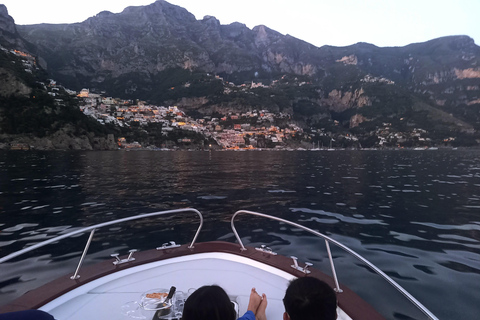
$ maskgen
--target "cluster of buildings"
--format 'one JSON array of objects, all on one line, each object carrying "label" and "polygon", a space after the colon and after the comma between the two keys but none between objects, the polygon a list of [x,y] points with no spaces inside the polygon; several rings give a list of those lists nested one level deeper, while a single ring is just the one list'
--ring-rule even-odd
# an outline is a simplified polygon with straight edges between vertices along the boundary
[{"label": "cluster of buildings", "polygon": [[[345,147],[362,148],[359,139],[353,135],[347,134],[343,135],[338,133],[334,135],[323,130],[310,129],[308,133],[296,125],[290,123],[288,114],[280,113],[273,113],[266,110],[257,110],[241,113],[231,113],[220,118],[209,116],[199,119],[194,119],[188,116],[176,106],[159,106],[149,105],[142,101],[137,102],[103,96],[99,94],[90,93],[88,89],[83,89],[78,93],[69,91],[70,94],[76,94],[81,100],[80,108],[83,113],[92,117],[103,124],[109,123],[122,127],[130,127],[134,125],[147,128],[150,124],[161,124],[161,134],[168,140],[170,132],[181,133],[174,136],[183,137],[173,142],[177,145],[191,145],[192,141],[181,132],[192,132],[200,134],[206,139],[213,139],[222,149],[288,148],[295,136],[297,141],[318,141],[312,144],[315,150],[322,141],[322,147],[326,148],[334,146],[338,148]],[[426,130],[415,128],[408,132],[399,132],[393,129],[391,123],[385,123],[375,131],[376,140],[375,147],[380,148],[416,147],[420,146],[427,147],[433,145]],[[124,138],[119,138],[118,145],[123,148],[137,148],[146,147],[137,142],[128,141]],[[49,94],[56,95],[56,85],[53,80],[48,86]],[[445,140],[444,145],[449,145],[456,139],[452,137]],[[280,127],[275,124],[280,122],[290,124]],[[380,79],[369,79],[373,81],[383,81]],[[159,126],[153,130],[158,130]]]},{"label": "cluster of buildings", "polygon": [[[281,113],[277,114],[264,110],[232,114],[219,118],[207,116],[201,119],[194,119],[188,116],[176,106],[169,107],[148,105],[142,101],[135,103],[130,100],[115,99],[110,97],[103,97],[98,94],[93,94],[84,88],[78,95],[83,101],[80,107],[83,113],[92,117],[103,124],[109,123],[123,127],[130,126],[135,123],[142,127],[154,123],[161,124],[162,134],[166,136],[172,131],[181,130],[199,133],[208,138],[214,139],[220,147],[228,149],[245,148],[262,148],[272,144],[280,146],[291,137],[303,132],[301,128],[290,123],[285,129],[275,126],[276,120],[288,118],[288,115]],[[124,139],[119,139],[119,145],[123,147],[140,147],[139,143],[130,144]],[[190,139],[181,139],[180,143],[189,143]]]},{"label": "cluster of buildings", "polygon": [[[131,126],[133,122],[142,127],[152,123],[161,124],[162,135],[168,136],[171,131],[186,131],[195,132],[212,139],[221,147],[225,149],[285,148],[290,140],[297,135],[301,135],[305,139],[307,134],[298,126],[290,124],[282,128],[274,124],[281,120],[288,120],[289,115],[281,113],[274,113],[264,110],[255,110],[243,113],[229,114],[220,118],[206,116],[201,119],[192,119],[176,106],[169,107],[148,105],[144,102],[135,103],[130,100],[117,99],[89,93],[87,89],[84,89],[77,95],[84,100],[81,109],[84,113],[96,119],[101,123],[110,123],[120,126]],[[411,132],[398,132],[392,129],[392,123],[385,123],[375,131],[378,141],[375,145],[380,148],[391,148],[402,147],[413,141],[415,145],[427,146],[431,144],[427,131],[416,127]],[[334,140],[336,145],[341,141],[350,146],[359,145],[358,138],[348,134],[334,137],[320,130],[311,130],[310,138],[316,137],[325,140],[321,136],[328,136],[330,149]],[[143,147],[137,142],[128,142],[123,138],[119,138],[119,146],[126,148],[136,148]],[[179,144],[190,144],[191,140],[186,137],[175,141]],[[290,121],[282,121],[286,124]]]},{"label": "cluster of buildings", "polygon": [[[391,130],[392,123],[383,123],[383,126],[377,129],[376,134],[378,138],[378,146],[383,148],[384,147],[402,147],[409,144],[413,144],[418,147],[430,147],[432,140],[428,137],[428,133],[426,130],[419,128],[413,128],[413,130],[408,132],[399,132]],[[448,144],[455,140],[454,136],[444,140],[444,144]]]},{"label": "cluster of buildings", "polygon": [[371,75],[366,75],[363,79],[359,80],[362,82],[369,83],[383,83],[392,85],[396,83],[395,82],[386,78],[382,77],[375,77]]},{"label": "cluster of buildings", "polygon": [[37,68],[36,60],[35,57],[27,53],[17,50],[9,50],[5,48],[0,46],[0,49],[4,51],[5,52],[9,52],[17,56],[22,58],[22,62],[26,72],[31,73],[34,68]]}]

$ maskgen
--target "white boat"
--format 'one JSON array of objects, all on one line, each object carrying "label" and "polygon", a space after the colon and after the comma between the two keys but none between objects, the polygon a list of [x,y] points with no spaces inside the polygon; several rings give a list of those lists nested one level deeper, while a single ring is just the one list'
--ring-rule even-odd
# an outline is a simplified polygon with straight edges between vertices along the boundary
[{"label": "white boat", "polygon": [[[282,300],[289,281],[297,277],[317,277],[330,284],[338,294],[338,320],[417,319],[438,319],[429,310],[391,278],[360,255],[337,241],[319,232],[290,221],[264,214],[245,210],[238,211],[231,217],[231,226],[236,242],[215,241],[211,242],[197,242],[203,223],[203,216],[198,210],[189,208],[143,214],[98,224],[84,228],[47,240],[0,258],[0,267],[5,268],[18,268],[20,261],[17,257],[49,245],[54,246],[68,238],[80,241],[82,233],[89,236],[76,270],[37,288],[33,288],[13,301],[4,301],[0,307],[0,313],[32,309],[43,310],[53,315],[57,320],[134,319],[151,319],[156,313],[144,303],[145,292],[166,292],[172,285],[177,289],[172,306],[174,310],[162,318],[167,319],[177,319],[181,317],[181,304],[191,291],[204,285],[216,284],[224,288],[241,316],[246,310],[251,287],[268,296],[267,320],[282,320],[284,310]],[[109,230],[114,225],[145,219],[159,218],[161,224],[163,219],[179,214],[199,216],[198,227],[190,243],[181,245],[172,241],[146,251],[131,250],[125,257],[114,253],[109,261],[82,266],[95,233],[98,229]],[[304,260],[299,249],[298,257],[290,257],[278,254],[268,247],[260,245],[256,247],[245,246],[235,227],[239,215],[262,223],[273,220],[319,238],[321,245],[318,249],[323,258],[314,265]],[[336,263],[341,265],[344,252],[351,255],[356,264],[361,263],[368,274],[376,273],[382,281],[404,300],[400,301],[384,291],[379,291],[376,279],[362,288],[370,293],[362,297],[338,280]],[[330,244],[343,253],[333,255]],[[358,274],[363,282],[366,278]],[[183,223],[192,220],[182,219]],[[5,281],[1,275],[0,282]]]}]

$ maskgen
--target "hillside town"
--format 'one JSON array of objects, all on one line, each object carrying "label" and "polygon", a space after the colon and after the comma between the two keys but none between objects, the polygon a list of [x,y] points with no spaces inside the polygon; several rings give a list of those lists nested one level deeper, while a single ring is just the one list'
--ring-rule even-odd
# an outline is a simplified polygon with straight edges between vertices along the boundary
[{"label": "hillside town", "polygon": [[[283,113],[273,113],[266,110],[254,110],[249,112],[230,114],[217,118],[210,116],[205,116],[201,119],[194,119],[188,116],[176,106],[158,106],[150,105],[143,101],[137,101],[118,99],[110,97],[104,97],[100,94],[90,93],[88,89],[84,89],[77,95],[81,100],[80,109],[84,114],[92,117],[102,124],[111,124],[122,127],[136,126],[145,127],[149,124],[160,124],[162,135],[167,136],[173,132],[196,133],[215,141],[218,148],[227,149],[260,149],[264,148],[283,149],[290,149],[293,145],[297,149],[311,149],[315,150],[341,148],[363,148],[358,138],[351,134],[335,134],[324,129],[315,129],[305,130],[289,121],[290,116]],[[419,128],[413,128],[409,133],[397,132],[391,128],[392,123],[385,123],[375,131],[375,148],[400,148],[408,141],[415,142],[410,146],[422,149],[433,146],[426,130]],[[136,141],[129,141],[124,137],[120,137],[117,142],[120,148],[156,148],[159,146],[145,146]],[[180,146],[188,146],[192,144],[192,140],[188,138],[179,138],[175,146],[165,145],[161,148],[168,148]],[[444,145],[450,145],[456,138],[450,137],[444,141]],[[280,122],[284,123],[282,127],[275,125]],[[203,145],[203,149],[213,147]]]},{"label": "hillside town", "polygon": [[[188,116],[176,106],[159,106],[149,105],[142,101],[134,102],[130,100],[115,99],[110,97],[103,97],[98,94],[90,93],[88,89],[84,89],[77,95],[82,101],[80,108],[83,113],[96,119],[103,124],[109,123],[122,127],[134,125],[143,126],[150,124],[160,124],[163,135],[167,136],[174,131],[193,132],[214,140],[221,149],[248,149],[263,148],[272,144],[278,148],[286,147],[286,141],[304,133],[302,129],[294,124],[289,124],[285,129],[274,125],[278,119],[287,119],[288,115],[281,113],[277,114],[264,110],[254,110],[250,112],[230,114],[219,118],[207,116],[201,119],[194,119]],[[123,148],[138,148],[143,146],[137,142],[128,142],[122,136],[119,140],[119,146]],[[183,138],[176,142],[180,144],[188,144],[192,142],[189,138]]]}]

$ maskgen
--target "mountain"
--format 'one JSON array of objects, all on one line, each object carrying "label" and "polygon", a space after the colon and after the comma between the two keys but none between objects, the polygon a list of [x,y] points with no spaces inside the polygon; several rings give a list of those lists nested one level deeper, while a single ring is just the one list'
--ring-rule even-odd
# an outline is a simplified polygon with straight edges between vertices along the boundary
[{"label": "mountain", "polygon": [[[359,135],[371,135],[385,123],[390,123],[391,130],[404,131],[417,127],[426,128],[438,141],[451,136],[468,136],[472,144],[480,125],[480,49],[469,36],[451,36],[406,46],[381,48],[368,43],[359,43],[345,47],[322,46],[316,47],[306,42],[261,26],[250,29],[240,23],[221,25],[215,17],[207,16],[199,21],[184,8],[159,0],[147,6],[128,7],[121,13],[102,12],[80,23],[55,25],[47,24],[16,26],[17,34],[12,26],[12,20],[0,9],[0,25],[2,36],[10,42],[22,39],[33,45],[30,51],[45,67],[50,77],[69,88],[77,90],[85,88],[116,97],[147,100],[155,104],[175,104],[198,116],[262,109],[288,113],[294,121],[306,128],[326,128],[330,131],[341,130]],[[266,85],[254,88],[249,85],[253,82]],[[238,88],[243,84],[247,84],[248,88]]]},{"label": "mountain", "polygon": [[26,50],[30,50],[35,47],[20,36],[17,31],[13,19],[9,17],[5,6],[0,5],[0,149],[28,149],[32,147],[39,149],[112,149],[118,148],[113,138],[113,132],[100,125],[94,120],[87,117],[79,110],[77,101],[62,87],[57,87],[48,77],[47,73],[39,65],[36,58]]},{"label": "mountain", "polygon": [[8,15],[8,11],[5,5],[0,4],[0,45],[6,48],[14,48],[20,50],[24,50],[28,47],[32,48],[33,47],[26,43],[18,33],[16,27],[14,20],[11,16]]},{"label": "mountain", "polygon": [[286,37],[262,25],[251,30],[244,25],[237,22],[223,27],[216,18],[208,16],[198,22],[194,16],[184,9],[164,1],[158,1],[148,6],[138,7],[129,7],[119,14],[103,12],[81,23],[66,25],[44,25],[18,26],[19,32],[28,40],[37,45],[37,54],[47,61],[49,70],[53,77],[73,88],[96,87],[116,93],[135,92],[150,92],[160,80],[162,73],[171,68],[195,69],[218,74],[250,73],[252,78],[255,71],[270,73],[307,73],[312,75],[317,73],[318,56],[310,52],[319,50],[311,45],[291,37]]}]

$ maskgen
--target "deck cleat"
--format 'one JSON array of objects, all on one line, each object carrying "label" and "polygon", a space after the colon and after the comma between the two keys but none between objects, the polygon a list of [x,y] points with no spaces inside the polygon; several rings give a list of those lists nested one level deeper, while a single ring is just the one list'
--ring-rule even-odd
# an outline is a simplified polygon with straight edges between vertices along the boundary
[{"label": "deck cleat", "polygon": [[305,266],[303,267],[299,266],[298,262],[298,258],[294,256],[291,256],[291,257],[293,261],[293,265],[291,265],[291,267],[303,273],[307,274],[311,273],[311,271],[307,269],[312,266],[313,266],[313,263],[307,262],[305,262]]},{"label": "deck cleat", "polygon": [[261,245],[261,247],[259,248],[255,248],[256,250],[266,254],[273,255],[277,255],[277,253],[275,252],[273,252],[273,250],[265,245]]},{"label": "deck cleat", "polygon": [[156,250],[164,250],[174,248],[180,247],[181,246],[180,244],[176,244],[175,241],[170,241],[167,243],[163,243],[161,247],[157,247]]},{"label": "deck cleat", "polygon": [[133,256],[134,253],[138,251],[137,249],[131,249],[130,251],[129,249],[129,254],[127,258],[123,259],[120,259],[119,257],[119,253],[114,253],[109,256],[116,258],[115,259],[117,260],[113,261],[114,266],[115,265],[117,265],[133,261],[136,259]]}]

